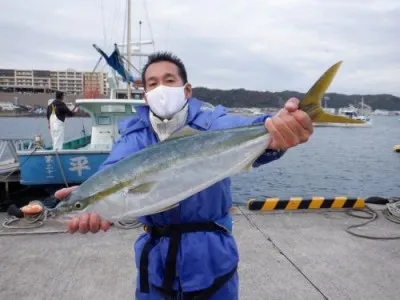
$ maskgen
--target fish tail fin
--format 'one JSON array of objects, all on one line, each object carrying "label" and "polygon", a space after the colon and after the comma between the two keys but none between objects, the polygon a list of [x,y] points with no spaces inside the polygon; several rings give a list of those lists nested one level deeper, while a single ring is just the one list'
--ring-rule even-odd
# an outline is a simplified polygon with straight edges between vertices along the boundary
[{"label": "fish tail fin", "polygon": [[336,74],[342,63],[342,61],[339,61],[328,69],[314,84],[309,90],[304,97],[300,102],[299,108],[308,114],[313,122],[326,123],[365,123],[361,120],[353,119],[343,116],[339,116],[327,113],[323,109],[321,104],[321,100]]}]

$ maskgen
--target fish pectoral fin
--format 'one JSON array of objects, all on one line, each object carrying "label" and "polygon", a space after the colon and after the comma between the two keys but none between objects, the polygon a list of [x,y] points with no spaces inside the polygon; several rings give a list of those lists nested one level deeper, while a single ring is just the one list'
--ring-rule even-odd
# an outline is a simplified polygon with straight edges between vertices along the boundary
[{"label": "fish pectoral fin", "polygon": [[257,155],[257,157],[253,159],[249,162],[242,168],[241,172],[249,172],[253,169],[253,165],[255,161],[259,158],[259,155]]},{"label": "fish pectoral fin", "polygon": [[146,193],[148,193],[156,186],[157,182],[146,182],[129,189],[128,192],[129,194]]},{"label": "fish pectoral fin", "polygon": [[255,160],[253,160],[251,161],[242,168],[241,172],[250,172],[252,170],[253,166],[253,164]]},{"label": "fish pectoral fin", "polygon": [[164,208],[158,211],[157,212],[157,213],[164,212],[168,210],[172,209],[179,206],[179,203],[172,205]]}]

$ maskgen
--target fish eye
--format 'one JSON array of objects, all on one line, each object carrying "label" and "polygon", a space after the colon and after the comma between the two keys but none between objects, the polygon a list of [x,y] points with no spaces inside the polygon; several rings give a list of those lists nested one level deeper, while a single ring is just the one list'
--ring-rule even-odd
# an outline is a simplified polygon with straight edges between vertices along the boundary
[{"label": "fish eye", "polygon": [[77,209],[81,209],[82,208],[82,204],[80,202],[76,202],[75,204],[75,208]]}]

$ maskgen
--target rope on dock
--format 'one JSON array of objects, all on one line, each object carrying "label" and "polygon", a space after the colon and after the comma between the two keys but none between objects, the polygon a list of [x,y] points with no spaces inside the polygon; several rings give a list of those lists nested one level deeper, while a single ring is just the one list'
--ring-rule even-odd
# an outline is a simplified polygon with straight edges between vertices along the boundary
[{"label": "rope on dock", "polygon": [[[400,235],[396,236],[390,236],[386,237],[380,236],[374,236],[365,234],[357,233],[351,230],[353,228],[359,228],[364,226],[372,222],[378,218],[378,212],[367,205],[362,209],[353,208],[346,211],[348,215],[359,218],[365,219],[367,220],[357,225],[352,225],[346,228],[346,232],[355,236],[363,238],[381,240],[391,240],[400,239]],[[388,220],[394,223],[400,224],[400,198],[394,197],[392,198],[372,197],[382,202],[386,201],[386,207],[382,211],[383,216]],[[356,211],[365,213],[366,215],[355,214]],[[366,202],[369,202],[367,197]]]},{"label": "rope on dock", "polygon": [[[375,197],[370,197],[366,199],[358,197],[353,198],[347,197],[337,197],[331,198],[317,197],[313,197],[309,199],[305,199],[301,197],[292,197],[288,199],[283,199],[268,197],[261,201],[253,198],[249,199],[247,203],[247,208],[252,211],[260,211],[264,212],[269,211],[284,210],[282,211],[305,210],[328,209],[346,209],[345,211],[348,215],[367,220],[360,224],[352,225],[346,228],[346,232],[358,237],[373,239],[386,240],[400,239],[400,236],[382,237],[358,233],[352,230],[354,228],[360,228],[372,222],[378,218],[378,211],[381,211],[384,217],[388,220],[394,223],[400,224],[400,198],[392,197],[393,198]],[[383,210],[374,210],[367,204],[375,204],[386,205]]]},{"label": "rope on dock", "polygon": [[145,225],[136,220],[125,220],[123,221],[119,221],[112,224],[114,226],[117,228],[124,229],[134,229],[139,228],[144,226]]},{"label": "rope on dock", "polygon": [[[42,209],[40,213],[31,215],[24,214],[23,218],[19,218],[15,216],[11,216],[7,218],[2,224],[3,227],[9,229],[32,229],[40,227],[44,225],[49,215],[49,212],[40,201],[34,201],[30,204],[36,204],[40,205]],[[64,233],[68,231],[65,229],[63,230],[57,230],[40,232],[28,231],[22,231],[14,232],[16,231],[8,232],[0,232],[0,236],[11,235],[24,235],[39,234],[60,233]],[[14,224],[21,221],[21,220],[25,220],[23,222],[28,224],[24,224],[12,225]]]},{"label": "rope on dock", "polygon": [[[43,226],[48,216],[48,212],[42,203],[38,201],[31,201],[30,206],[35,204],[40,206],[41,208],[40,212],[35,214],[25,214],[21,211],[14,208],[12,210],[10,205],[9,212],[11,214],[15,214],[7,218],[2,224],[3,227],[9,229],[30,229],[39,227]],[[22,218],[26,220],[28,224],[15,226],[16,225],[10,225],[22,219]],[[17,212],[12,213],[15,209]]]},{"label": "rope on dock", "polygon": [[[33,214],[28,214],[19,209],[15,205],[14,207],[10,206],[8,212],[9,216],[2,224],[3,227],[7,229],[32,229],[44,226],[49,216],[51,217],[51,211],[46,208],[40,201],[33,201],[28,204],[31,205],[40,205],[40,212]],[[112,223],[112,227],[113,226],[120,229],[134,229],[139,228],[144,225],[136,219],[125,219],[120,221]],[[63,230],[58,230],[39,232],[29,231],[25,231],[0,232],[0,236],[9,235],[19,235],[38,234],[61,233],[65,233],[69,230],[65,229]]]}]

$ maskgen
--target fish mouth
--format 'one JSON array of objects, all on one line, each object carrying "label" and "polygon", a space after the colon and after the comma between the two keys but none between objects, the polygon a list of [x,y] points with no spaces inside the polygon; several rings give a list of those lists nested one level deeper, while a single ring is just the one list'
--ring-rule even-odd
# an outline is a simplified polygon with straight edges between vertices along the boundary
[{"label": "fish mouth", "polygon": [[70,220],[76,216],[77,216],[77,213],[69,211],[57,209],[50,209],[49,211],[49,215],[54,219],[62,222]]},{"label": "fish mouth", "polygon": [[52,217],[54,217],[62,219],[65,217],[70,217],[73,215],[75,215],[75,213],[71,212],[70,208],[68,204],[64,202],[59,202],[54,208],[50,209],[48,209],[48,211]]}]

